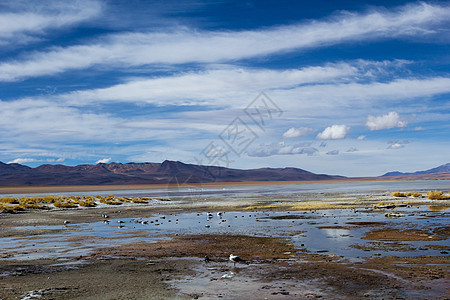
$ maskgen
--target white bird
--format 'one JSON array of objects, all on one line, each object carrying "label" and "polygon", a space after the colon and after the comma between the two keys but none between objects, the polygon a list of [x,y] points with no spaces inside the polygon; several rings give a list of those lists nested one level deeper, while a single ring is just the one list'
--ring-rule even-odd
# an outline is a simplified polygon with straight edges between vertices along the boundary
[{"label": "white bird", "polygon": [[231,254],[230,253],[229,260],[232,261],[234,264],[235,267],[236,263],[237,262],[244,262],[244,260],[238,256]]}]

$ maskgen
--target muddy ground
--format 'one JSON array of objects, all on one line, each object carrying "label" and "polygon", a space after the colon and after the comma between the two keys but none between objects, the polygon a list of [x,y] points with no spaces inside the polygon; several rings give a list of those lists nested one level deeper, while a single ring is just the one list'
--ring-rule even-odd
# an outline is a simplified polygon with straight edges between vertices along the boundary
[{"label": "muddy ground", "polygon": [[[19,260],[10,259],[11,253],[1,253],[0,262],[0,299],[211,299],[315,299],[450,299],[450,271],[448,254],[437,256],[418,255],[414,257],[399,256],[369,257],[356,261],[328,253],[312,253],[294,246],[288,238],[234,234],[173,234],[153,243],[133,243],[100,247],[87,254],[63,260],[55,259]],[[0,238],[26,237],[31,240],[38,239],[45,234],[61,234],[74,228],[42,229],[34,226],[61,225],[66,221],[72,225],[88,222],[98,222],[103,214],[108,214],[110,218],[134,218],[163,212],[167,213],[185,211],[208,211],[213,208],[207,205],[191,207],[187,204],[182,206],[124,207],[114,207],[26,212],[12,215],[0,214]],[[384,222],[350,222],[336,229],[370,228],[364,238],[365,247],[380,250],[404,249],[410,251],[407,241],[444,241],[449,239],[449,226],[430,226],[430,230],[422,228],[408,229],[391,228],[388,220]],[[242,209],[284,210],[293,206],[290,202],[280,202],[275,203],[258,202],[249,208],[248,203],[234,203],[228,206],[220,205],[220,209],[230,211]],[[227,259],[230,253],[239,254],[246,262],[235,265]],[[81,235],[70,242],[81,243],[90,237]],[[446,253],[448,245],[429,245]],[[360,207],[369,207],[378,200],[371,199],[370,204],[364,203]],[[447,203],[439,203],[441,210],[445,210]],[[31,226],[24,230],[16,230],[22,226]],[[209,256],[210,262],[203,261],[205,256]],[[352,203],[350,207],[358,207],[358,203]],[[354,244],[355,248],[364,246]]]},{"label": "muddy ground", "polygon": [[[0,280],[1,299],[19,299],[24,296],[40,295],[42,299],[149,299],[236,298],[245,294],[248,299],[262,299],[331,298],[359,299],[367,297],[371,299],[445,299],[448,295],[449,272],[448,257],[430,257],[424,256],[411,258],[393,257],[372,258],[360,263],[352,263],[338,256],[303,253],[297,251],[287,240],[275,238],[242,236],[197,235],[193,236],[175,236],[170,240],[144,244],[135,244],[99,249],[87,257],[79,258],[80,265],[60,264],[55,260],[32,261],[0,261],[0,271],[3,275]],[[227,258],[230,252],[239,253],[246,261],[235,266]],[[209,255],[211,262],[203,262],[204,255]]]}]

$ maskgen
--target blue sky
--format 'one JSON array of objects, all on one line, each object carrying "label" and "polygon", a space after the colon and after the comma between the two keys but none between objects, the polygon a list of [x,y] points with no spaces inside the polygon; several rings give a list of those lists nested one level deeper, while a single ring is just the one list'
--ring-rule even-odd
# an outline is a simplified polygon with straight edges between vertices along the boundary
[{"label": "blue sky", "polygon": [[422,2],[400,1],[204,1],[91,1],[15,1],[0,2],[0,161],[21,163],[32,166],[48,163],[71,165],[102,162],[160,162],[166,159],[239,168],[278,167],[296,167],[319,173],[359,176],[379,175],[392,170],[411,171],[427,169],[449,162],[450,96],[450,3],[442,1]]}]

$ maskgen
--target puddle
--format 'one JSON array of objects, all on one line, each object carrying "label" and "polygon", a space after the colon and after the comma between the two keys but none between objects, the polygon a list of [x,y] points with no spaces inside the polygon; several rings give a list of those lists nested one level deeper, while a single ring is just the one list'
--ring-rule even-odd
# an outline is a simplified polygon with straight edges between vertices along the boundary
[{"label": "puddle", "polygon": [[325,296],[324,289],[315,280],[306,280],[302,281],[294,280],[284,280],[275,282],[268,282],[262,275],[258,275],[258,269],[267,268],[266,264],[251,265],[235,267],[231,264],[226,265],[213,263],[195,265],[193,270],[194,274],[177,279],[171,281],[172,286],[179,290],[183,296],[188,296],[192,298],[211,299],[253,299],[304,298],[321,298]]},{"label": "puddle", "polygon": [[0,238],[0,254],[8,254],[5,259],[27,260],[45,258],[57,258],[85,256],[95,249],[133,243],[148,243],[166,239],[165,235],[182,234],[224,234],[281,237],[289,238],[297,249],[312,253],[322,253],[338,255],[351,260],[358,260],[363,257],[374,256],[417,256],[421,255],[442,256],[440,247],[448,246],[448,240],[434,241],[401,241],[406,246],[399,250],[388,245],[381,250],[374,246],[374,241],[361,239],[369,230],[385,226],[403,229],[436,227],[448,226],[448,213],[423,211],[427,208],[404,207],[394,210],[406,217],[390,219],[385,217],[384,211],[375,212],[371,210],[332,210],[313,212],[249,212],[201,213],[155,214],[147,218],[133,218],[111,219],[106,223],[102,220],[97,222],[52,226],[25,226],[13,228],[22,234],[28,230],[63,230],[63,234],[41,234],[37,240],[35,236],[21,236]]}]

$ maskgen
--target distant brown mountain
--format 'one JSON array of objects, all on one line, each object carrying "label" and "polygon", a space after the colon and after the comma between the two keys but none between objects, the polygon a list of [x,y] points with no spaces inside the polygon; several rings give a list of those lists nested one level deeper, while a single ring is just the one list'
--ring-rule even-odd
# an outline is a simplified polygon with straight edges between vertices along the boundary
[{"label": "distant brown mountain", "polygon": [[391,172],[385,173],[387,174],[382,175],[383,177],[388,176],[401,176],[418,175],[422,175],[441,174],[450,174],[450,163],[447,163],[431,169],[423,171],[418,171],[410,173],[405,173],[397,171]]},{"label": "distant brown mountain", "polygon": [[87,164],[75,166],[55,165],[44,165],[34,168],[17,164],[7,164],[0,162],[0,186],[40,186],[63,185],[110,185],[133,184],[162,184],[222,182],[274,181],[298,181],[346,179],[342,176],[321,174],[317,174],[296,168],[265,168],[245,170],[189,164],[176,161],[166,161],[162,163],[112,163],[91,165]]}]

